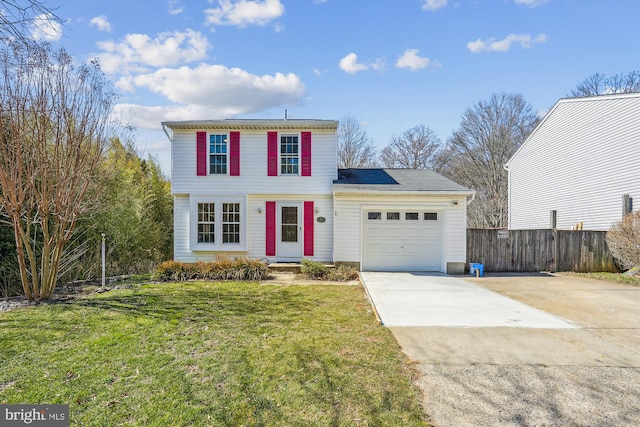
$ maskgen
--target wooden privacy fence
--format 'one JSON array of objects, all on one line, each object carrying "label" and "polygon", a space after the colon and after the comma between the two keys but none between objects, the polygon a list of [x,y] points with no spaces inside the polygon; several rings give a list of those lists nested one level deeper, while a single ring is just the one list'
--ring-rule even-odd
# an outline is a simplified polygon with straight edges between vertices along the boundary
[{"label": "wooden privacy fence", "polygon": [[607,271],[614,272],[618,271],[605,240],[606,232],[583,230],[578,231],[543,229],[528,230],[467,229],[467,262],[484,263],[484,270],[492,272],[516,272],[561,271],[588,272]]}]

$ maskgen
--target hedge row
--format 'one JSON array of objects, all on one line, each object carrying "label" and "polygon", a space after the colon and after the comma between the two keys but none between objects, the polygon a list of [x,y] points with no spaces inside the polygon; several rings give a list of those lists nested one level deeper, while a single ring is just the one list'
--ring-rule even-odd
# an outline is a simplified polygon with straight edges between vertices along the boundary
[{"label": "hedge row", "polygon": [[210,281],[227,280],[247,280],[251,281],[260,280],[264,280],[269,276],[267,265],[257,260],[251,260],[243,258],[231,259],[224,257],[218,257],[215,261],[209,262],[200,262],[190,263],[175,261],[167,261],[158,265],[154,272],[153,279],[159,281],[163,281],[167,282],[171,281],[206,280]]}]

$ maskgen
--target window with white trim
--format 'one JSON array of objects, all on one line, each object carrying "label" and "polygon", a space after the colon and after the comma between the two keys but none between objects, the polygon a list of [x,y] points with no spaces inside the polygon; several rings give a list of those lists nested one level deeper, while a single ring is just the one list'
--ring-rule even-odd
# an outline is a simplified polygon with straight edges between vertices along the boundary
[{"label": "window with white trim", "polygon": [[223,243],[240,243],[240,203],[223,203],[222,214],[222,233]]},{"label": "window with white trim", "polygon": [[226,134],[209,134],[209,174],[227,174],[227,165],[228,139]]},{"label": "window with white trim", "polygon": [[280,161],[281,175],[299,175],[299,140],[298,135],[282,135],[280,138]]},{"label": "window with white trim", "polygon": [[215,203],[197,203],[197,243],[215,243]]},{"label": "window with white trim", "polygon": [[245,198],[236,196],[191,196],[191,250],[198,251],[246,251],[246,219]]}]

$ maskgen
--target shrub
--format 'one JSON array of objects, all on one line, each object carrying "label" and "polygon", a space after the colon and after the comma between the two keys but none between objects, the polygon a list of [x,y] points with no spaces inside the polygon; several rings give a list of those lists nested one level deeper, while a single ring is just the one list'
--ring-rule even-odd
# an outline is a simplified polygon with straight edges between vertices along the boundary
[{"label": "shrub", "polygon": [[313,279],[322,279],[327,277],[329,269],[321,263],[307,259],[303,259],[301,262],[301,273],[307,277]]},{"label": "shrub", "polygon": [[358,270],[353,267],[343,264],[334,269],[329,271],[328,279],[332,281],[350,281],[358,279],[359,275]]},{"label": "shrub", "polygon": [[243,258],[231,259],[224,257],[217,257],[213,262],[201,262],[190,263],[175,261],[167,261],[158,265],[154,272],[153,279],[159,281],[173,281],[206,280],[214,281],[223,280],[246,280],[253,281],[266,279],[268,275],[267,265],[257,260],[251,260]]},{"label": "shrub", "polygon": [[607,232],[606,239],[608,245],[613,255],[619,262],[622,268],[626,270],[640,265],[640,211],[636,211],[625,216],[622,220],[618,222]]},{"label": "shrub", "polygon": [[306,259],[302,259],[301,274],[310,279],[323,279],[331,281],[350,281],[358,278],[358,270],[347,265],[341,265],[336,268],[329,268],[322,264],[322,263]]}]

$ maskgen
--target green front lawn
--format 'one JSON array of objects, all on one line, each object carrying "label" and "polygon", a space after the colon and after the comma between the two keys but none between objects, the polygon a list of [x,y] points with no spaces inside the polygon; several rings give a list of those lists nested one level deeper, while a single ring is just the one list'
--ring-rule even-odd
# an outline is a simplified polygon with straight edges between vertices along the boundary
[{"label": "green front lawn", "polygon": [[242,425],[323,426],[422,426],[427,425],[420,406],[419,392],[411,382],[412,371],[389,331],[377,324],[362,288],[353,286],[274,286],[251,283],[226,282],[221,283],[154,284],[100,294],[68,303],[39,306],[0,314],[0,403],[65,403],[70,405],[71,426],[238,426]]}]

